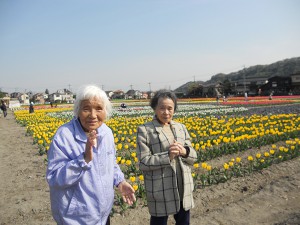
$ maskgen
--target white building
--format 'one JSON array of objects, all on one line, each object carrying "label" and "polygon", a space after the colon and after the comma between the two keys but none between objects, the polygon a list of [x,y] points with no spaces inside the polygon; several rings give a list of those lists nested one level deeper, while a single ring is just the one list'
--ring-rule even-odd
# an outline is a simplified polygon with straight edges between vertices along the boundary
[{"label": "white building", "polygon": [[70,103],[74,103],[73,93],[70,91],[66,89],[61,89],[63,90],[58,90],[57,92],[50,94],[49,93],[49,98],[50,102],[57,102],[61,103],[63,102]]}]

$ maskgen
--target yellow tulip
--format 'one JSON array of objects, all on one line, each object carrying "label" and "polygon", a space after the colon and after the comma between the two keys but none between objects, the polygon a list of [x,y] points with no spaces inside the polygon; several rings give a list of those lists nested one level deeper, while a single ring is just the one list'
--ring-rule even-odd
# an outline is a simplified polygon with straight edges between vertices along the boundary
[{"label": "yellow tulip", "polygon": [[224,166],[223,166],[225,170],[228,170],[229,169],[229,165],[226,163],[224,163]]},{"label": "yellow tulip", "polygon": [[121,150],[123,146],[122,145],[120,142],[117,146],[117,149],[120,150]]},{"label": "yellow tulip", "polygon": [[135,183],[136,177],[132,176],[131,175],[130,180],[133,184],[134,181]]},{"label": "yellow tulip", "polygon": [[144,176],[142,175],[140,175],[139,178],[140,181],[144,181]]},{"label": "yellow tulip", "polygon": [[132,186],[135,191],[138,189],[138,185],[135,184]]}]

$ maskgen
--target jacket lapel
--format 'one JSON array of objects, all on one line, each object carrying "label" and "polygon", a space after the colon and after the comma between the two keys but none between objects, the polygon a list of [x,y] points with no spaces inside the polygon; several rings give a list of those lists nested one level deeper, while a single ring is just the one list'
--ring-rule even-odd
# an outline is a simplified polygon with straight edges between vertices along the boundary
[{"label": "jacket lapel", "polygon": [[[158,136],[162,143],[163,141],[163,144],[166,139],[166,135],[164,131],[163,132],[163,127],[158,121],[155,117],[152,122]],[[181,126],[180,126],[175,122],[172,119],[170,122],[170,127],[172,132],[174,136],[174,138],[177,142],[178,136],[179,135],[180,137],[181,131]]]}]

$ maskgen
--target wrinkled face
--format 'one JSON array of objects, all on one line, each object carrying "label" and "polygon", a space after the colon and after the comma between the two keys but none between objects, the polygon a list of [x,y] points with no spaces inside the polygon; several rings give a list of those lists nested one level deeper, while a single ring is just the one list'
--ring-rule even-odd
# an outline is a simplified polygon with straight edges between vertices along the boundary
[{"label": "wrinkled face", "polygon": [[106,113],[103,101],[97,98],[92,98],[94,99],[87,100],[83,100],[80,105],[79,116],[80,121],[84,131],[89,132],[96,129],[101,126],[104,121],[106,117]]},{"label": "wrinkled face", "polygon": [[160,122],[160,123],[164,125],[169,123],[172,119],[174,114],[174,109],[175,105],[172,99],[166,98],[161,98],[158,100],[158,104],[156,107],[154,111],[157,117]]}]

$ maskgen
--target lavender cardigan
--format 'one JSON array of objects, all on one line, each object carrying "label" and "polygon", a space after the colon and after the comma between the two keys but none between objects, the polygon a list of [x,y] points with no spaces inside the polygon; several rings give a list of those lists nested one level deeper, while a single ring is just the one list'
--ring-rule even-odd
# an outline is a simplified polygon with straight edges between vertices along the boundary
[{"label": "lavender cardigan", "polygon": [[98,136],[98,146],[93,148],[93,160],[87,164],[84,159],[83,155],[85,148],[87,138],[78,120],[74,118],[69,122],[61,126],[57,131],[52,141],[48,154],[48,165],[46,177],[50,188],[50,194],[52,214],[57,224],[87,225],[90,224],[105,225],[113,204],[114,196],[114,187],[124,180],[124,175],[116,162],[116,153],[113,135],[111,130],[106,124],[102,124],[97,130]]}]

